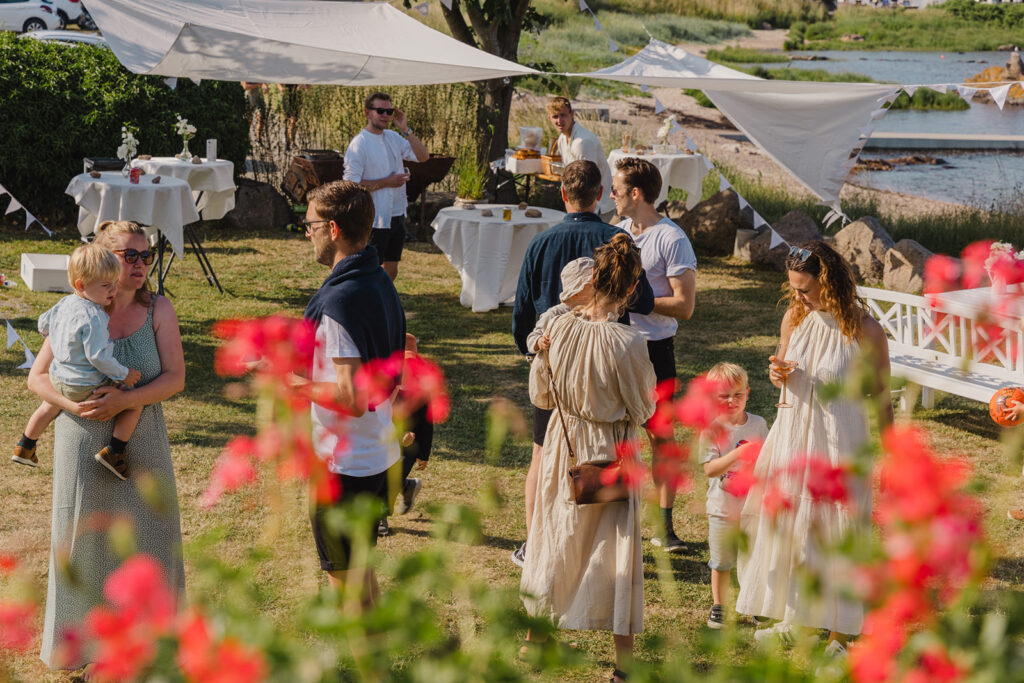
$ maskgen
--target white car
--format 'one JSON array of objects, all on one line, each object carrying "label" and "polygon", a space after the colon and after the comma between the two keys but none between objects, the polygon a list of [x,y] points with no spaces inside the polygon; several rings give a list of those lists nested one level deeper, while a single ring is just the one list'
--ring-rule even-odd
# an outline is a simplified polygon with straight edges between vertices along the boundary
[{"label": "white car", "polygon": [[27,32],[39,30],[56,29],[60,21],[53,4],[37,0],[0,0],[0,30],[7,30],[17,32]]},{"label": "white car", "polygon": [[37,40],[45,42],[54,42],[73,45],[81,44],[96,45],[109,48],[109,45],[103,36],[96,33],[85,32],[78,30],[40,30],[27,33],[23,33],[19,38]]}]

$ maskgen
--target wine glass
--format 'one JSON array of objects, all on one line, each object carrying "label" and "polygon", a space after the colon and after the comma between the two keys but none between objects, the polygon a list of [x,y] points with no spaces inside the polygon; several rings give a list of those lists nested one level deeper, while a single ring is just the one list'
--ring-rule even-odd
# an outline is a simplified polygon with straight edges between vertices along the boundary
[{"label": "wine glass", "polygon": [[789,361],[782,359],[782,346],[780,342],[776,348],[773,358],[772,365],[783,375],[782,382],[782,390],[780,402],[775,404],[778,408],[785,407],[793,407],[787,400],[787,382],[788,374],[796,367],[797,363],[793,361]]}]

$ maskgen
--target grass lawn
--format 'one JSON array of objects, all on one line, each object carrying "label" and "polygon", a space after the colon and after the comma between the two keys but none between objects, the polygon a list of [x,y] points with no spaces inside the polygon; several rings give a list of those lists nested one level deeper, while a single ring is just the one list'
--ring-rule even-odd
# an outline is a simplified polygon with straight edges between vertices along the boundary
[{"label": "grass lawn", "polygon": [[[216,555],[227,563],[244,558],[254,544],[268,547],[268,558],[251,575],[259,594],[259,611],[275,622],[283,623],[325,581],[318,568],[305,510],[305,492],[287,488],[278,530],[268,537],[269,510],[261,491],[228,497],[210,511],[197,506],[215,458],[231,435],[254,432],[255,402],[224,396],[225,380],[214,375],[211,326],[216,319],[284,313],[298,316],[327,271],[313,261],[307,240],[288,233],[237,235],[210,229],[205,236],[207,251],[227,292],[223,297],[205,283],[193,255],[175,263],[168,282],[181,324],[188,372],[185,392],[165,404],[186,544],[218,528],[224,535],[213,545]],[[391,518],[397,533],[379,544],[384,558],[396,558],[425,546],[436,519],[426,504],[451,501],[473,504],[483,484],[494,482],[504,504],[482,512],[484,542],[477,546],[456,546],[456,570],[501,590],[516,590],[520,572],[507,558],[524,537],[523,485],[530,452],[528,435],[510,438],[496,460],[485,455],[485,417],[492,398],[503,397],[527,412],[527,366],[512,347],[510,308],[477,315],[459,305],[460,280],[452,267],[433,247],[418,242],[406,251],[398,281],[410,331],[420,339],[420,351],[438,361],[447,373],[452,399],[452,418],[439,428],[420,500],[411,515]],[[700,260],[697,307],[692,320],[682,323],[676,341],[678,371],[685,381],[723,359],[744,364],[752,377],[749,410],[773,420],[775,398],[764,371],[783,311],[777,307],[781,274],[754,270],[731,259]],[[964,454],[975,468],[997,562],[989,588],[1003,588],[1020,583],[1024,575],[1024,550],[1019,542],[1020,529],[1004,518],[1007,507],[1018,503],[1019,467],[1002,454],[998,431],[981,404],[946,397],[934,409],[914,414],[941,451]],[[678,501],[674,524],[690,548],[667,564],[675,582],[646,582],[646,631],[638,640],[637,655],[648,660],[662,657],[662,640],[672,648],[694,648],[708,633],[704,625],[711,602],[703,498],[703,476]],[[34,469],[1,462],[0,494],[5,512],[0,519],[0,549],[20,556],[40,597],[46,593],[52,468],[52,428],[40,442],[41,467]],[[11,449],[38,400],[25,389],[26,371],[15,369],[23,360],[21,346],[0,351],[0,443]],[[41,345],[35,319],[61,295],[29,292],[19,279],[17,288],[3,290],[0,310],[35,351]],[[563,637],[578,642],[589,663],[577,670],[548,672],[543,680],[590,681],[608,679],[613,647],[608,634],[579,633]],[[38,239],[36,233],[0,232],[0,273],[17,274],[20,252],[69,252],[75,242]],[[25,681],[65,681],[68,675],[47,672],[34,651],[10,662],[13,671]],[[190,597],[222,597],[217,586],[199,580],[195,552],[186,560]],[[729,657],[741,659],[750,648],[750,625],[741,625]],[[657,575],[656,549],[645,539],[643,549],[648,578]],[[460,617],[457,601],[439,605],[451,623]],[[694,667],[710,670],[714,662],[695,653]],[[649,515],[644,530],[648,540],[653,529]]]}]

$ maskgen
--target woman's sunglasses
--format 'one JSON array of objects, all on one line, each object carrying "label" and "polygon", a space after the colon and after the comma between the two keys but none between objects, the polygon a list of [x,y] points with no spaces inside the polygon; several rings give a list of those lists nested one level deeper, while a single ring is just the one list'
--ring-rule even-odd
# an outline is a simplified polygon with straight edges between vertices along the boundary
[{"label": "woman's sunglasses", "polygon": [[799,258],[802,263],[807,261],[810,256],[813,255],[811,251],[794,246],[792,246],[789,251],[789,256]]},{"label": "woman's sunglasses", "polygon": [[116,253],[121,254],[125,262],[129,264],[134,264],[141,257],[143,264],[148,266],[152,264],[155,258],[155,253],[148,250],[140,252],[134,249],[120,249],[116,250],[112,250]]}]

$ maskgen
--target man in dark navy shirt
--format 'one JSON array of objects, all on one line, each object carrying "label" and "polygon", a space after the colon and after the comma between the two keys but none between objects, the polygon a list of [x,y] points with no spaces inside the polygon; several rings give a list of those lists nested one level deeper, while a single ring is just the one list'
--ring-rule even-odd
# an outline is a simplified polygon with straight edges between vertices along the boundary
[{"label": "man in dark navy shirt", "polygon": [[[563,171],[561,193],[568,212],[563,222],[535,236],[528,245],[518,283],[513,312],[513,336],[519,351],[527,355],[526,338],[533,329],[539,316],[558,302],[561,288],[560,272],[567,263],[581,257],[592,257],[594,249],[606,243],[616,234],[624,231],[601,221],[596,212],[603,190],[601,174],[596,164],[586,160],[578,160],[567,165]],[[536,490],[537,468],[545,433],[552,411],[533,408],[533,451],[525,488],[527,532],[532,522],[533,504]],[[643,272],[628,310],[643,314],[652,313],[654,306],[654,294]],[[512,560],[521,567],[525,560],[526,542],[512,554]],[[619,321],[629,325],[628,311]]]}]

